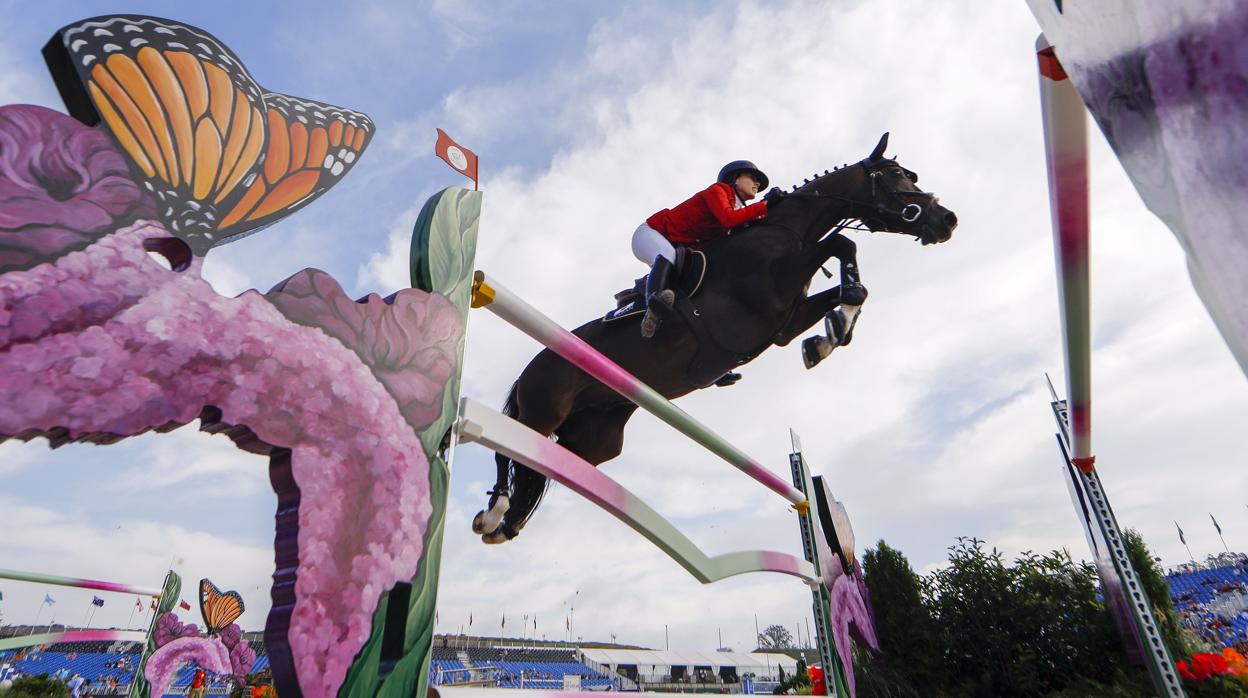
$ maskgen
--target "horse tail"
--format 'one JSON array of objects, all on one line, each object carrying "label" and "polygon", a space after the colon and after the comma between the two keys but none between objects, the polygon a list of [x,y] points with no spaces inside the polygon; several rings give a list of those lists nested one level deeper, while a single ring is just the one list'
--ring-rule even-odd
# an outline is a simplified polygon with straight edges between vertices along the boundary
[{"label": "horse tail", "polygon": [[519,410],[517,394],[518,390],[519,380],[512,383],[502,408],[502,412],[505,416],[515,419],[519,414]]},{"label": "horse tail", "polygon": [[[497,473],[494,494],[509,494],[510,484],[510,470],[512,462],[509,458],[500,453],[496,453],[496,465]],[[502,414],[515,420],[519,414],[519,408],[517,396],[517,391],[519,382],[517,379],[511,386],[502,407]]]}]

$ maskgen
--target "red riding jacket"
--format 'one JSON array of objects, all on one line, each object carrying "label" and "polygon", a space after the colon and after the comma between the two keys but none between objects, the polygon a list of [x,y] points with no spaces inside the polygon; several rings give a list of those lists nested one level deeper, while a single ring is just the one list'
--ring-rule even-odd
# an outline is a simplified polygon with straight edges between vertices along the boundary
[{"label": "red riding jacket", "polygon": [[673,208],[660,210],[645,221],[649,226],[662,234],[671,242],[698,247],[702,244],[726,236],[730,229],[749,221],[765,218],[768,214],[767,203],[760,201],[735,210],[733,205],[737,194],[730,185],[717,182]]}]

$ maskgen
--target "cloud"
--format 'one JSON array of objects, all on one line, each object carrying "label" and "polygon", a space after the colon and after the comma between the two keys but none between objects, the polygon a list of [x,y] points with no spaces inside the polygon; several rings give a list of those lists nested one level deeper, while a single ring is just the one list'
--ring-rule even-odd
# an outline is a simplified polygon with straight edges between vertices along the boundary
[{"label": "cloud", "polygon": [[[81,514],[29,504],[6,495],[0,497],[0,506],[6,513],[6,534],[0,544],[0,557],[20,563],[22,571],[113,582],[158,590],[173,559],[184,559],[176,568],[183,579],[183,597],[195,607],[199,576],[209,576],[223,588],[238,589],[249,607],[240,622],[247,628],[261,628],[268,608],[267,588],[272,571],[272,553],[268,546],[247,543],[165,521],[148,520],[138,517],[100,525]],[[28,583],[5,582],[5,623],[32,623],[38,614],[41,622],[55,621],[79,626],[90,617],[91,627],[146,628],[149,598],[142,598],[143,610],[129,616],[135,602],[134,595],[98,592]],[[106,605],[89,617],[91,595],[104,597]],[[41,608],[44,593],[56,600],[54,608]],[[196,613],[179,612],[182,618],[201,623]]]},{"label": "cloud", "polygon": [[[269,232],[213,252],[218,290],[273,283],[308,265],[334,265],[339,279],[355,273],[358,290],[407,288],[409,235],[421,203],[450,176],[430,154],[434,125],[444,125],[483,157],[485,194],[477,265],[565,326],[576,326],[608,309],[612,293],[645,271],[628,250],[636,223],[704,187],[726,160],[754,158],[780,186],[865,155],[882,132],[891,131],[891,150],[958,214],[962,224],[949,244],[923,248],[900,236],[855,234],[869,299],[853,342],[811,372],[802,368],[796,344],[770,350],[745,368],[743,382],[686,396],[679,405],[787,479],[790,426],[803,437],[806,459],[846,504],[861,548],[883,539],[904,552],[916,569],[933,570],[958,535],[976,535],[1010,554],[1066,547],[1078,558],[1089,555],[1066,492],[1043,373],[1064,387],[1033,44],[1037,29],[1024,5],[963,3],[922,8],[902,4],[797,2],[678,8],[628,5],[587,23],[588,35],[535,56],[513,51],[508,26],[526,11],[507,7],[486,15],[464,3],[441,3],[422,21],[367,11],[342,31],[365,52],[404,46],[418,27],[453,21],[465,31],[433,30],[435,44],[403,56],[445,82],[404,82],[411,92],[390,100],[377,140],[350,178],[296,219],[303,228]],[[1239,427],[1248,404],[1243,377],[1192,291],[1179,247],[1167,229],[1146,211],[1101,137],[1091,135],[1095,445],[1102,476],[1123,527],[1137,527],[1168,564],[1187,559],[1171,523],[1179,518],[1197,554],[1222,550],[1205,511],[1216,514],[1232,543],[1248,524],[1243,502],[1248,437]],[[504,614],[511,634],[524,614],[538,617],[538,635],[602,638],[662,648],[667,633],[674,648],[713,649],[718,642],[752,650],[754,622],[793,626],[810,613],[806,587],[788,577],[749,575],[705,587],[618,521],[557,487],[521,536],[507,545],[486,547],[467,529],[495,475],[491,453],[467,445],[456,454],[442,570],[439,629],[495,633]],[[758,548],[800,554],[796,523],[785,503],[651,417],[639,415],[628,425],[624,455],[602,467],[712,553]],[[539,346],[484,312],[470,317],[464,394],[496,406]],[[204,569],[240,575],[222,587],[266,586],[272,554],[247,544],[234,557],[217,521],[173,524],[181,549],[210,549]],[[32,527],[21,529],[54,552],[4,548],[31,569],[69,569],[77,559],[76,536],[96,541],[103,527],[67,513],[26,509]],[[134,547],[78,561],[104,578],[158,579],[168,558],[158,543],[125,538]],[[205,446],[164,487],[193,486],[203,477],[254,477]],[[489,57],[461,74],[444,66],[477,54]],[[389,25],[373,46],[362,39],[378,22]],[[365,60],[348,57],[333,70],[356,71]],[[466,48],[468,35],[501,37]],[[388,76],[369,73],[358,78],[369,87]]]}]

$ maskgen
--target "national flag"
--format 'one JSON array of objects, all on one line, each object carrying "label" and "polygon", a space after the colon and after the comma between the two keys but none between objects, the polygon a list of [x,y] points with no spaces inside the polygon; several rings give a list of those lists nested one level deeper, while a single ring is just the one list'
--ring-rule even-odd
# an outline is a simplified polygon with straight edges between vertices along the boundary
[{"label": "national flag", "polygon": [[150,610],[154,611],[158,609],[157,608],[155,600],[150,601]]},{"label": "national flag", "polygon": [[570,618],[565,618],[565,624],[566,630],[570,632]]},{"label": "national flag", "polygon": [[1214,526],[1217,531],[1219,535],[1222,535],[1222,530],[1216,520],[1210,512],[1210,516]]},{"label": "national flag", "polygon": [[537,623],[535,615],[533,619],[533,625],[535,631],[537,628]]},{"label": "national flag", "polygon": [[179,607],[184,610],[191,610],[191,606],[185,601],[180,599],[179,603]]},{"label": "national flag", "polygon": [[45,598],[43,602],[44,604],[49,605],[55,604],[55,600],[49,595],[45,594]]},{"label": "national flag", "polygon": [[104,606],[104,600],[98,597],[94,596],[91,603],[95,606],[100,607]]},{"label": "national flag", "polygon": [[1182,543],[1186,545],[1186,542],[1184,534],[1181,528],[1175,521],[1175,523],[1178,530],[1178,534]]},{"label": "national flag", "polygon": [[500,629],[501,628],[505,627],[505,614],[504,615],[503,613],[502,618],[500,625]]},{"label": "national flag", "polygon": [[475,189],[478,183],[478,158],[476,154],[458,144],[441,129],[437,128],[438,137],[435,147],[435,154],[456,170],[473,180]]},{"label": "national flag", "polygon": [[473,622],[473,617],[471,613],[470,612],[470,617],[468,625],[469,625],[470,628]]},{"label": "national flag", "polygon": [[142,608],[141,599],[138,597],[136,597],[136,607],[140,609]]}]

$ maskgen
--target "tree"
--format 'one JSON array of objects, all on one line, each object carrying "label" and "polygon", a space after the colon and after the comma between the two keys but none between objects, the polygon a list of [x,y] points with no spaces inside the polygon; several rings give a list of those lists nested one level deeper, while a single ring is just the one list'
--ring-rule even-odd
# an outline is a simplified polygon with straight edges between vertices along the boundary
[{"label": "tree", "polygon": [[961,682],[964,691],[977,695],[1008,696],[1039,695],[1059,691],[1079,681],[1105,682],[1114,680],[1115,673],[1125,665],[1125,655],[1110,618],[1097,595],[1095,568],[1086,563],[1074,563],[1067,552],[1055,551],[1043,556],[1028,552],[1008,565],[999,550],[984,551],[984,542],[974,538],[959,538],[956,546],[950,547],[949,566],[933,573],[925,580],[928,599],[942,634],[948,671]]},{"label": "tree", "polygon": [[50,679],[46,673],[38,676],[28,676],[15,680],[9,690],[4,693],[5,698],[68,698],[69,690],[64,683]]},{"label": "tree", "polygon": [[771,625],[766,628],[758,636],[758,644],[760,649],[785,649],[794,647],[792,636],[787,629],[780,625]]},{"label": "tree", "polygon": [[943,664],[943,652],[935,623],[923,599],[922,581],[912,568],[904,555],[881,540],[874,549],[867,550],[862,558],[864,576],[869,592],[880,649],[878,656],[864,650],[855,652],[855,676],[865,695],[907,696],[930,695],[933,690],[948,683]]},{"label": "tree", "polygon": [[1158,568],[1141,534],[1136,529],[1127,529],[1124,534],[1124,541],[1130,561],[1150,601],[1157,623],[1173,659],[1178,660],[1191,655],[1196,650],[1190,637],[1182,628],[1170,596],[1170,590],[1168,582]]}]

